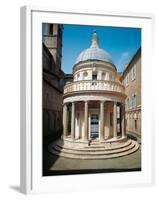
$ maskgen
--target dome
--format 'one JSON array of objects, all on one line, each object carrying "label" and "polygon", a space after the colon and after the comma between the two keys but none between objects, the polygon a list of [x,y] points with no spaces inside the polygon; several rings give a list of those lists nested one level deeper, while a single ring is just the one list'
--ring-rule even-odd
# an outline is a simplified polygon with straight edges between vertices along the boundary
[{"label": "dome", "polygon": [[96,32],[94,32],[93,35],[91,47],[81,52],[79,56],[77,58],[75,64],[77,64],[77,63],[89,60],[97,60],[111,63],[112,65],[113,63],[112,59],[109,53],[102,49],[98,47],[98,38]]},{"label": "dome", "polygon": [[91,48],[93,47],[89,48],[80,53],[80,54],[76,60],[75,64],[76,64],[83,61],[92,60],[97,60],[111,63],[113,64],[111,57],[107,52],[102,49],[101,49],[97,47],[95,47]]}]

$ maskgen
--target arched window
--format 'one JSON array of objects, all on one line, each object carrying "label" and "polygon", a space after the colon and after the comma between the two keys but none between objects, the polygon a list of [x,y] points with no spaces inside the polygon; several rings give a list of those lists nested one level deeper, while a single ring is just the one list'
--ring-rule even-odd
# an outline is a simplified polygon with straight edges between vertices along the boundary
[{"label": "arched window", "polygon": [[97,80],[97,72],[96,71],[92,73],[92,80],[95,81]]}]

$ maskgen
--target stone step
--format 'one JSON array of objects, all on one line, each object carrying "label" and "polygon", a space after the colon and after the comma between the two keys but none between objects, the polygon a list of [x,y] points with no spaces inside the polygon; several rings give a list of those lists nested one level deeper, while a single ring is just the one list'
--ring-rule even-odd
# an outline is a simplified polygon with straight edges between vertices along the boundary
[{"label": "stone step", "polygon": [[[99,146],[99,145],[107,143],[107,144],[112,143],[110,144],[115,145],[117,142],[118,144],[121,143],[128,141],[127,140],[126,136],[125,138],[120,138],[113,140],[113,138],[109,139],[107,139],[101,142],[98,140],[92,140],[91,142],[91,146],[97,146],[95,145]],[[89,141],[82,141],[81,139],[79,140],[77,139],[73,140],[70,138],[68,138],[64,139],[62,138],[56,141],[56,143],[57,143],[62,146],[62,145],[67,144],[72,144],[77,145],[75,144],[79,145],[77,144],[82,145],[80,144],[84,145],[88,145]]]},{"label": "stone step", "polygon": [[114,144],[110,145],[106,144],[105,146],[101,144],[101,146],[95,146],[91,144],[91,146],[87,146],[83,148],[86,148],[88,151],[88,149],[92,150],[92,148],[96,149],[94,148],[100,148],[105,150],[106,149],[111,150],[125,147],[131,144],[131,140],[128,140],[128,141],[121,144],[120,143],[118,144]]},{"label": "stone step", "polygon": [[134,147],[131,148],[126,150],[127,151],[118,152],[111,154],[98,155],[92,154],[87,155],[87,154],[82,155],[80,154],[73,154],[62,152],[60,152],[54,149],[51,149],[51,151],[53,154],[62,156],[67,158],[80,159],[88,159],[86,160],[93,159],[106,159],[120,157],[128,155],[132,153],[133,153],[138,150],[139,146],[139,145],[136,141]]},{"label": "stone step", "polygon": [[61,153],[71,154],[75,155],[74,154],[83,156],[88,155],[93,155],[91,156],[97,155],[95,156],[100,155],[106,155],[118,153],[126,151],[131,149],[135,146],[135,142],[132,142],[131,144],[125,147],[111,150],[110,149],[106,149],[106,148],[102,150],[91,151],[86,149],[77,149],[79,150],[75,149],[62,148],[58,146],[56,146],[56,145],[52,147],[55,151],[59,152],[61,156]]},{"label": "stone step", "polygon": [[100,146],[91,146],[93,145],[89,146],[85,146],[82,148],[76,148],[76,146],[72,147],[68,146],[69,145],[60,146],[59,142],[58,144],[57,142],[55,145],[60,147],[62,148],[69,149],[73,149],[79,151],[87,151],[85,150],[90,151],[94,151],[92,152],[97,151],[101,151],[105,150],[103,151],[109,150],[113,150],[126,147],[131,144],[131,140],[127,140],[129,141],[123,143],[123,144],[114,145],[110,146],[109,147],[107,143],[105,146],[102,144],[97,144]]}]

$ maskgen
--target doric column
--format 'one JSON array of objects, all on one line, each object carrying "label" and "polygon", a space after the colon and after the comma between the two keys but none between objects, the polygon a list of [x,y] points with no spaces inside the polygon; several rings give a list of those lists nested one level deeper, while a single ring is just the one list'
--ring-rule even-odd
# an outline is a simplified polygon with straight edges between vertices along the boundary
[{"label": "doric column", "polygon": [[125,130],[126,132],[125,127],[125,108],[124,104],[121,104],[121,119],[122,133],[122,137],[125,137]]},{"label": "doric column", "polygon": [[84,106],[84,138],[83,138],[86,142],[88,139],[88,101],[85,101]]},{"label": "doric column", "polygon": [[113,137],[116,138],[117,138],[117,102],[114,102],[113,115]]},{"label": "doric column", "polygon": [[75,138],[75,104],[76,103],[72,102],[72,106],[71,119],[71,137],[73,141]]},{"label": "doric column", "polygon": [[67,104],[64,104],[63,107],[63,136],[66,137],[67,135]]},{"label": "doric column", "polygon": [[100,101],[100,136],[99,137],[100,141],[103,141],[104,139],[104,101]]}]

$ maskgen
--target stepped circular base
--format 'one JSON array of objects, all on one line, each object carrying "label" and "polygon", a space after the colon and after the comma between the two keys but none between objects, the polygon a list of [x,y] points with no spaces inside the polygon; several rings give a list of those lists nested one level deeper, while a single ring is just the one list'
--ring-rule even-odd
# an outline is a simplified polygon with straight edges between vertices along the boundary
[{"label": "stepped circular base", "polygon": [[138,142],[135,141],[130,139],[124,138],[121,138],[117,139],[113,139],[100,142],[98,140],[94,140],[90,142],[86,141],[76,140],[72,141],[71,139],[60,139],[52,143],[48,146],[48,149],[52,154],[68,158],[81,159],[103,159],[114,158],[128,155],[138,150],[139,146]]}]

